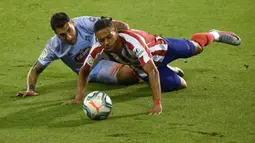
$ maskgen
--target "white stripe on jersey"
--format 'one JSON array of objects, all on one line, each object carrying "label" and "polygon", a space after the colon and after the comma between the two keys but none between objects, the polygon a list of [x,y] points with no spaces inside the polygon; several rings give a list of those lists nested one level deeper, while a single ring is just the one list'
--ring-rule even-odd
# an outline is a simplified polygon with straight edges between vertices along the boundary
[{"label": "white stripe on jersey", "polygon": [[154,62],[162,62],[164,58],[164,56],[157,55],[153,55],[153,57],[152,57]]},{"label": "white stripe on jersey", "polygon": [[[130,53],[135,53],[136,57],[141,58],[142,56],[144,63],[146,63],[151,59],[147,52],[146,51],[146,50],[140,42],[135,38],[125,33],[120,33],[118,34],[122,37],[134,47],[134,48],[132,51],[130,48],[126,48],[126,50]],[[146,45],[145,40],[144,38],[139,35],[138,35],[144,43],[144,45]],[[124,56],[129,59],[128,56],[129,55],[122,55]],[[131,54],[130,54],[131,56],[133,55]]]},{"label": "white stripe on jersey", "polygon": [[158,44],[160,45],[156,45],[154,46],[149,48],[149,50],[151,53],[156,51],[161,50],[167,51],[168,47],[167,44]]}]

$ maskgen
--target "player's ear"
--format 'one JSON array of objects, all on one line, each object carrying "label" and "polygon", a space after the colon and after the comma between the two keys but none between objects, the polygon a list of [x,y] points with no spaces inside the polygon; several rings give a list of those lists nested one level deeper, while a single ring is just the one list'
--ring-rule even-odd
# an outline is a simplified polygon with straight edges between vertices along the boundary
[{"label": "player's ear", "polygon": [[114,32],[118,33],[117,27],[116,29],[114,26]]},{"label": "player's ear", "polygon": [[117,36],[118,32],[119,31],[115,30],[110,33],[115,36],[116,34]]}]

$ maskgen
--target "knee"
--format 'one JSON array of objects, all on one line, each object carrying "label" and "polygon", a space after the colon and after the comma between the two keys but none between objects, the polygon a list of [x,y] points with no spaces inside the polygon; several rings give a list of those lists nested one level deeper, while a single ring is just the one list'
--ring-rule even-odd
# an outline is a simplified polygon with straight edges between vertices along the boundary
[{"label": "knee", "polygon": [[187,88],[187,82],[181,77],[180,76],[181,82],[181,83],[179,87],[179,89],[182,89]]},{"label": "knee", "polygon": [[198,44],[197,42],[193,41],[191,41],[195,48],[195,52],[194,55],[200,54],[203,50],[203,47]]},{"label": "knee", "polygon": [[174,91],[186,88],[187,86],[187,84],[185,80],[181,77],[179,77],[181,81],[182,82],[167,83],[168,84],[161,83],[161,91],[163,92],[167,92]]}]

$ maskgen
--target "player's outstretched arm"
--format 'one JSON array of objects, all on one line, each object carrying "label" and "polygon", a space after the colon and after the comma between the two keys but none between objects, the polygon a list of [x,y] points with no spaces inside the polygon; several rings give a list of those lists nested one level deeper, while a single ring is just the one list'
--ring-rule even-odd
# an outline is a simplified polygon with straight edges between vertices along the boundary
[{"label": "player's outstretched arm", "polygon": [[90,71],[89,70],[84,67],[86,66],[82,66],[80,70],[77,82],[77,91],[75,99],[74,99],[71,101],[64,103],[67,104],[81,104],[83,100],[84,94],[83,96],[84,91],[86,88],[88,84],[88,79]]},{"label": "player's outstretched arm", "polygon": [[21,91],[16,94],[16,96],[24,96],[22,97],[29,96],[36,96],[39,94],[35,92],[35,86],[40,73],[45,69],[45,66],[43,65],[38,61],[33,65],[35,66],[31,67],[28,73],[27,80],[27,90],[25,91]]},{"label": "player's outstretched arm", "polygon": [[127,30],[129,29],[129,25],[128,24],[118,20],[113,20],[112,23],[113,25],[118,31]]},{"label": "player's outstretched arm", "polygon": [[155,114],[160,114],[162,112],[161,97],[161,90],[160,81],[159,72],[152,59],[150,59],[143,67],[144,70],[147,74],[149,78],[149,83],[152,90],[152,96],[154,104],[152,108],[148,111],[148,114],[152,115]]}]

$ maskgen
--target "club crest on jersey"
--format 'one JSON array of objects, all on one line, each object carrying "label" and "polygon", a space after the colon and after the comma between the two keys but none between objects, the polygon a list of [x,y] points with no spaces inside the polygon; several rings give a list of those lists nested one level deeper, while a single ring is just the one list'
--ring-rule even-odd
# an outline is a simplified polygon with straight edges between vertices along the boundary
[{"label": "club crest on jersey", "polygon": [[40,57],[41,61],[42,60],[47,56],[47,51],[48,50],[44,49],[41,54]]},{"label": "club crest on jersey", "polygon": [[144,51],[143,49],[138,48],[137,47],[134,51],[136,55],[136,56],[140,58],[140,55],[141,57]]},{"label": "club crest on jersey", "polygon": [[89,20],[92,22],[94,22],[98,19],[94,17],[93,17],[89,17]]},{"label": "club crest on jersey", "polygon": [[87,61],[87,62],[91,67],[93,65],[94,61],[93,57],[89,55]]}]

